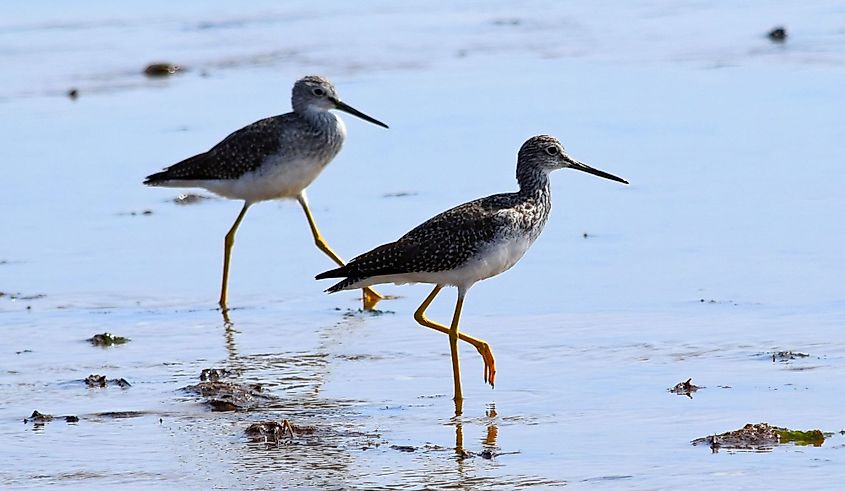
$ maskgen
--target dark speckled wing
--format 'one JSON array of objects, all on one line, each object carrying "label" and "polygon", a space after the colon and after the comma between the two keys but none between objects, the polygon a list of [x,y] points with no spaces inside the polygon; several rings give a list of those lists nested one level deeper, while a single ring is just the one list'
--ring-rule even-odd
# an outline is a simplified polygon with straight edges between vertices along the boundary
[{"label": "dark speckled wing", "polygon": [[281,145],[286,132],[296,132],[305,133],[310,129],[294,112],[262,119],[232,133],[208,151],[189,158],[168,167],[162,171],[148,176],[144,183],[150,185],[173,180],[217,180],[236,179],[247,173],[258,169],[264,162],[266,158],[284,151]]},{"label": "dark speckled wing", "polygon": [[378,247],[351,260],[346,266],[322,273],[317,278],[347,277],[348,278],[326,291],[337,291],[353,283],[370,277],[415,272],[432,272],[445,271],[458,268],[494,239],[507,224],[508,216],[497,212],[512,207],[514,194],[501,194],[480,199],[457,206],[432,218],[410,231],[397,241]]}]

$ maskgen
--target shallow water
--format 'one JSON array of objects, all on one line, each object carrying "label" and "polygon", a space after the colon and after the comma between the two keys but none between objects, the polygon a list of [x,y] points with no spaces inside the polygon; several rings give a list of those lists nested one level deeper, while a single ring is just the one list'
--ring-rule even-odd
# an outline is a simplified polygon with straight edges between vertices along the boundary
[{"label": "shallow water", "polygon": [[[13,76],[0,90],[0,110],[5,117],[0,194],[0,325],[5,339],[0,350],[0,479],[1,487],[248,488],[429,488],[506,489],[554,486],[649,489],[701,487],[752,489],[777,485],[821,490],[845,476],[841,381],[845,371],[845,306],[841,276],[843,185],[839,147],[844,129],[842,6],[834,1],[799,7],[788,2],[678,6],[663,1],[573,7],[548,3],[467,5],[375,2],[323,11],[304,3],[253,2],[249,7],[148,2],[132,11],[95,1],[71,11],[43,2],[0,15],[0,57]],[[303,215],[295,203],[268,203],[252,208],[238,234],[230,286],[231,326],[215,310],[222,239],[240,205],[217,199],[181,207],[171,201],[180,191],[144,188],[139,182],[150,172],[202,150],[243,124],[288,109],[289,84],[305,72],[329,74],[348,103],[392,125],[386,130],[347,117],[348,145],[308,191],[316,219],[330,243],[346,257],[393,239],[433,214],[468,199],[512,189],[516,149],[532,133],[558,135],[573,156],[632,181],[628,187],[571,171],[553,175],[553,214],[542,237],[514,270],[472,288],[463,311],[462,329],[490,341],[499,362],[496,389],[483,385],[478,354],[463,346],[464,412],[454,418],[447,339],[414,324],[411,316],[428,286],[380,287],[399,299],[381,303],[383,315],[360,314],[355,292],[326,296],[312,277],[332,264],[313,247]],[[720,451],[689,445],[692,439],[764,421],[775,425],[836,432],[822,447],[781,446],[765,453]],[[246,412],[213,412],[199,398],[181,391],[210,366],[238,369],[240,382],[261,383],[273,398]],[[270,418],[317,429],[280,444],[251,443],[243,432],[250,423]],[[185,74],[150,80],[139,73],[146,63],[162,59],[186,65]],[[128,380],[133,387],[88,389],[82,380],[92,372]],[[106,330],[132,339],[125,345],[96,349],[84,340]],[[446,290],[430,309],[433,319],[448,320],[455,294]],[[79,416],[80,422],[22,423],[33,412]],[[690,399],[665,390],[690,377],[703,388]],[[783,45],[771,44],[764,33],[782,22],[791,35]],[[772,353],[788,349],[811,356],[773,363]],[[74,102],[63,95],[72,86],[81,94]]]}]

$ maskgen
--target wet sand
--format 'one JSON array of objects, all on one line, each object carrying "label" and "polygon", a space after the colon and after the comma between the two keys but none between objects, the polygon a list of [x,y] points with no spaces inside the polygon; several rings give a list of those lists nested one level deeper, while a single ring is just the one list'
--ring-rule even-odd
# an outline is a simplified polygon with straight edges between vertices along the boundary
[{"label": "wet sand", "polygon": [[[259,2],[243,12],[188,3],[174,11],[154,2],[135,12],[118,12],[104,2],[62,14],[31,6],[0,22],[1,55],[16,76],[0,90],[0,110],[7,114],[0,186],[0,330],[4,337],[0,359],[0,487],[153,488],[433,488],[500,489],[574,487],[642,489],[714,486],[741,489],[780,486],[823,489],[845,476],[841,381],[845,372],[844,307],[840,265],[845,236],[837,221],[842,205],[843,34],[834,24],[839,5],[673,7],[662,2],[604,10],[538,3],[523,11],[498,2],[481,14],[467,7],[378,4],[326,12]],[[411,317],[428,286],[380,287],[398,299],[380,303],[381,315],[361,313],[355,291],[328,296],[312,277],[332,264],[313,247],[301,209],[292,201],[254,206],[237,236],[230,288],[230,324],[216,310],[223,237],[240,205],[215,198],[181,206],[173,201],[181,191],[144,188],[144,175],[209,147],[234,129],[265,116],[288,111],[290,83],[308,71],[332,77],[346,101],[391,125],[388,132],[347,117],[347,146],[308,191],[317,222],[333,247],[346,258],[397,237],[435,212],[476,197],[513,189],[516,149],[532,133],[556,134],[574,157],[629,179],[628,189],[566,170],[552,176],[554,210],[543,235],[515,269],[472,288],[464,308],[463,330],[491,342],[500,369],[495,390],[483,385],[481,360],[463,346],[464,413],[454,417],[447,338],[416,325]],[[821,447],[782,445],[765,452],[713,451],[690,441],[758,423],[831,433]],[[240,411],[217,411],[200,395],[185,390],[208,368],[229,369],[228,383],[260,384],[262,393]],[[270,442],[252,441],[245,431],[254,422],[285,420],[301,430]],[[148,78],[142,69],[155,60],[183,64],[186,70],[167,78]],[[455,293],[445,291],[429,311],[433,319],[448,320]],[[85,340],[107,331],[130,341],[101,348]],[[131,386],[86,387],[91,374],[129,381]],[[767,30],[782,22],[790,35],[782,45],[767,40]],[[701,388],[687,397],[666,390],[689,378]],[[350,41],[311,39],[313,29],[331,29]],[[35,410],[57,417],[43,424],[25,422]],[[807,353],[808,357],[772,358],[780,350]]]}]

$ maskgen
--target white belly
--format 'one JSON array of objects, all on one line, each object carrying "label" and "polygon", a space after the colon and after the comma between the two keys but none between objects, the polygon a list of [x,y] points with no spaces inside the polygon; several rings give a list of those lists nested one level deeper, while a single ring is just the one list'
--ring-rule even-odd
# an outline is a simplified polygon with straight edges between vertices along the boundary
[{"label": "white belly", "polygon": [[447,285],[468,288],[476,282],[499,274],[513,267],[525,253],[531,245],[533,241],[525,237],[508,239],[493,243],[461,267],[453,270],[434,272],[418,272],[372,277],[349,286],[345,289],[354,289],[381,283],[394,283],[398,285],[409,283],[425,283]]},{"label": "white belly", "polygon": [[201,187],[228,199],[240,199],[251,203],[282,198],[294,198],[315,180],[325,166],[324,162],[301,159],[300,160],[288,161],[278,165],[271,161],[266,163],[260,169],[246,174],[237,180],[173,181],[174,184],[178,183],[180,187]]},{"label": "white belly", "polygon": [[467,286],[478,281],[498,275],[514,266],[522,257],[531,245],[532,241],[524,237],[517,237],[493,243],[469,261],[459,269],[443,272],[450,277],[447,284],[458,286],[462,284]]}]

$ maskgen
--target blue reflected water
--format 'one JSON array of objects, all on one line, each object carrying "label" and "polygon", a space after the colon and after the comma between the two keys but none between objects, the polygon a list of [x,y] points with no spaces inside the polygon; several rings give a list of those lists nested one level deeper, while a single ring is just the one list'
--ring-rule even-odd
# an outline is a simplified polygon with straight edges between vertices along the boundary
[{"label": "blue reflected water", "polygon": [[[658,2],[574,6],[548,2],[475,4],[370,2],[359,6],[264,2],[241,6],[151,2],[138,7],[91,1],[72,10],[57,2],[10,6],[0,22],[0,56],[12,77],[0,89],[0,113],[5,115],[0,187],[0,329],[0,426],[3,487],[215,487],[406,488],[458,486],[472,489],[589,486],[665,489],[700,485],[745,488],[791,483],[820,489],[843,472],[842,437],[836,433],[822,448],[780,447],[769,453],[712,454],[688,441],[756,421],[803,429],[841,430],[844,308],[841,276],[842,226],[843,44],[838,2],[686,5]],[[552,133],[579,159],[630,180],[628,188],[573,171],[553,174],[553,212],[544,234],[516,268],[471,290],[464,308],[463,329],[492,343],[500,370],[495,391],[483,385],[477,354],[463,348],[464,416],[453,419],[447,340],[411,319],[428,286],[381,287],[402,298],[381,304],[384,316],[359,315],[355,291],[327,296],[312,276],[332,265],[312,244],[305,219],[296,203],[268,203],[252,208],[237,237],[230,289],[233,325],[227,328],[213,307],[218,294],[222,240],[240,205],[217,199],[182,207],[171,202],[179,191],[145,188],[139,183],[148,173],[208,148],[232,130],[265,116],[288,111],[291,81],[311,71],[332,77],[345,100],[391,125],[387,132],[348,117],[349,143],[308,192],[317,221],[332,246],[346,258],[395,238],[439,211],[469,199],[514,189],[516,150],[531,134]],[[238,368],[243,382],[262,383],[279,401],[249,413],[215,413],[180,390],[211,365]],[[283,418],[320,429],[280,447],[249,443],[242,432],[251,421]],[[147,79],[139,72],[157,59],[181,63],[186,72],[168,79]],[[133,388],[89,390],[80,381],[92,373],[128,378]],[[96,350],[83,340],[103,330],[130,337],[128,345]],[[21,421],[34,411],[81,417],[76,425],[55,420],[39,428]],[[665,391],[688,377],[703,388],[691,400]],[[434,319],[448,319],[455,294],[446,291],[429,311]],[[782,22],[790,34],[783,46],[768,42],[765,31]],[[772,363],[772,351],[806,351],[811,357]],[[453,448],[459,435],[471,457],[456,458]],[[132,419],[101,416],[105,411],[139,411]],[[80,90],[77,101],[64,96],[71,87]]]}]

